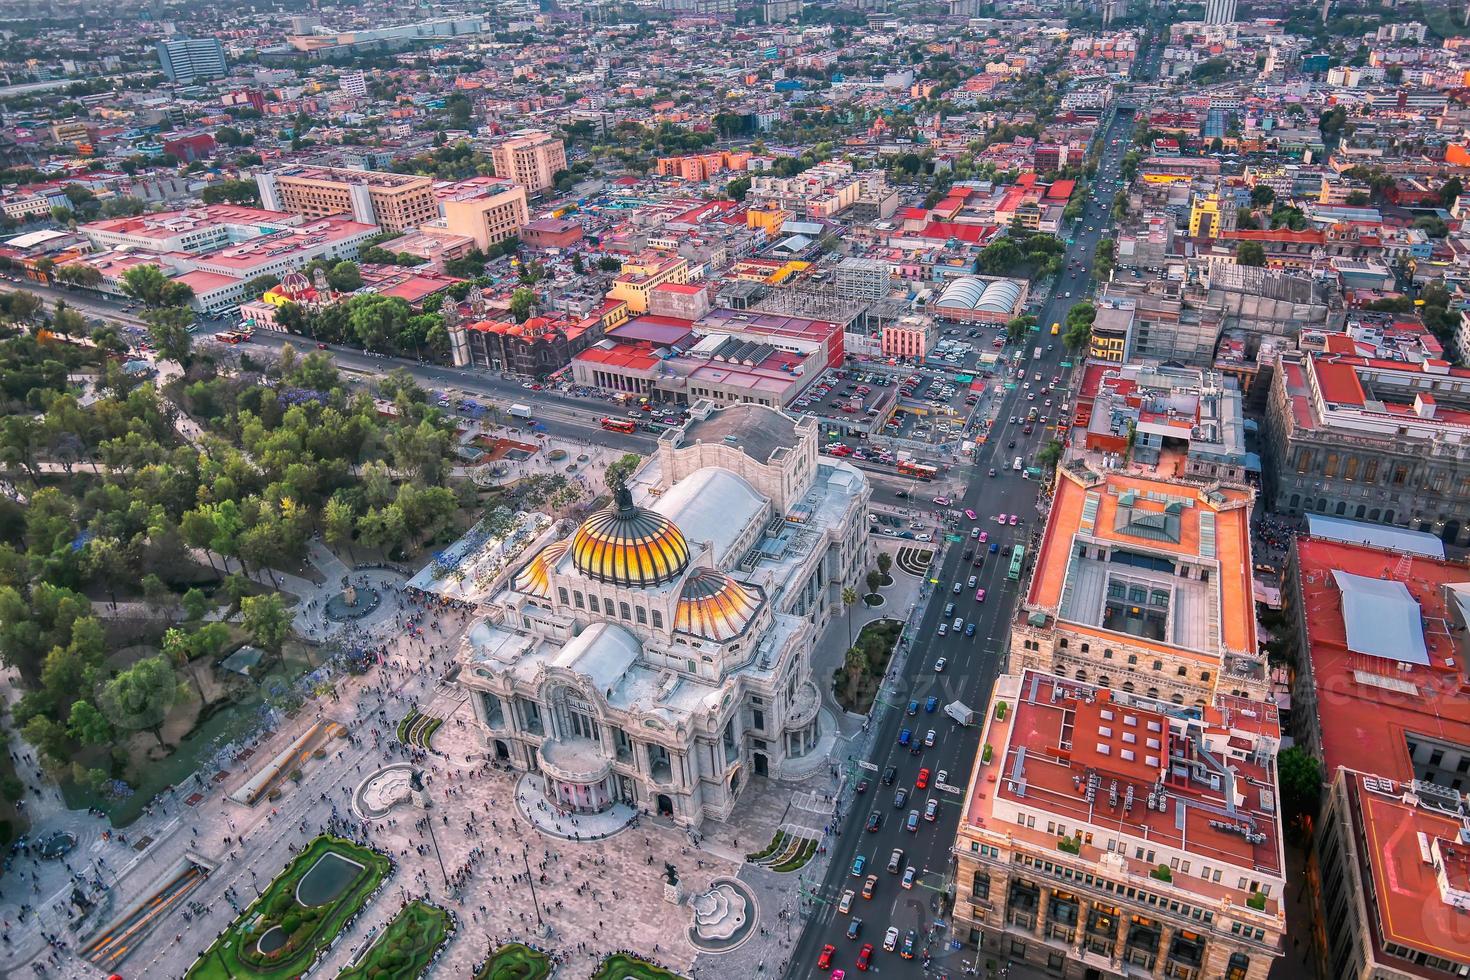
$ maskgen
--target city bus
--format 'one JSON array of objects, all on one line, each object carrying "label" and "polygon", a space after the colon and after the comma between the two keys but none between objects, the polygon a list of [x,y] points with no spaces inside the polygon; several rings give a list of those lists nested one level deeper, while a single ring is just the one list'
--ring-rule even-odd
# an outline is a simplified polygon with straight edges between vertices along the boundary
[{"label": "city bus", "polygon": [[636,429],[636,423],[628,419],[619,419],[604,417],[599,420],[601,427],[605,430],[632,434]]},{"label": "city bus", "polygon": [[231,344],[238,344],[249,339],[248,335],[242,333],[237,331],[224,331],[215,334],[215,340],[219,342]]},{"label": "city bus", "polygon": [[900,474],[914,477],[922,481],[928,481],[934,479],[937,474],[937,467],[910,461],[899,461],[896,468]]},{"label": "city bus", "polygon": [[1024,547],[1020,545],[1016,545],[1013,549],[1007,577],[1011,580],[1019,580],[1024,559]]}]

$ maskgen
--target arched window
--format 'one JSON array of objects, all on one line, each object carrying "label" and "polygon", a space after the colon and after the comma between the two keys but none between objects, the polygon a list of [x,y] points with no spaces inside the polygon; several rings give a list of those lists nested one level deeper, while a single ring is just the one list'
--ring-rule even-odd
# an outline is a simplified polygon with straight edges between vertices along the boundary
[{"label": "arched window", "polygon": [[631,612],[629,604],[626,602],[619,602],[620,618],[626,621],[631,620]]}]

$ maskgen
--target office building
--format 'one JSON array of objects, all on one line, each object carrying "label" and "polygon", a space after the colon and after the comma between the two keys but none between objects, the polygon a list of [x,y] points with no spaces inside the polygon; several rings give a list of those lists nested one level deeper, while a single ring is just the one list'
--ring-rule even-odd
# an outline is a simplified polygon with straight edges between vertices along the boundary
[{"label": "office building", "polygon": [[223,46],[217,38],[199,38],[193,39],[178,38],[158,42],[156,49],[162,71],[171,82],[190,83],[202,79],[224,77],[228,71]]},{"label": "office building", "polygon": [[1453,368],[1441,359],[1410,363],[1350,354],[1286,352],[1275,372],[1267,408],[1267,488],[1274,510],[1294,515],[1325,514],[1427,531],[1454,545],[1470,538],[1466,515],[1470,497],[1470,399],[1466,393],[1470,370]]},{"label": "office building", "polygon": [[[1312,534],[1295,538],[1285,579],[1287,607],[1295,613],[1300,667],[1294,674],[1292,728],[1298,745],[1321,760],[1328,787],[1313,833],[1313,872],[1304,877],[1319,917],[1296,930],[1317,956],[1320,976],[1356,980],[1383,977],[1449,978],[1470,975],[1470,943],[1465,939],[1470,910],[1470,699],[1466,694],[1463,665],[1470,654],[1470,564],[1443,558],[1439,541],[1420,533],[1331,519],[1312,519]],[[1317,532],[1327,522],[1335,540]]]},{"label": "office building", "polygon": [[1263,980],[1282,950],[1286,883],[1275,760],[1281,734],[1273,703],[1216,694],[1198,709],[1029,670],[999,677],[967,789],[954,848],[956,871],[952,929],[966,963],[988,960],[1022,963],[1067,980],[1138,977],[1196,980]]},{"label": "office building", "polygon": [[[1262,698],[1267,694],[1266,659],[1258,648],[1255,623],[1249,518],[1255,493],[1248,487],[1218,483],[1192,485],[1145,474],[1098,467],[1076,457],[1058,469],[1054,496],[1029,584],[1012,625],[1008,670],[1013,673],[1037,669],[1170,703],[1204,709],[1219,695]],[[1179,450],[1171,448],[1160,468],[1172,473]]]},{"label": "office building", "polygon": [[695,829],[706,819],[727,819],[751,777],[825,773],[832,735],[811,670],[811,650],[821,631],[841,609],[841,588],[856,584],[866,568],[869,485],[860,470],[818,455],[818,422],[752,404],[717,408],[702,402],[682,428],[669,430],[609,508],[592,515],[568,537],[546,540],[492,600],[462,643],[460,683],[467,687],[488,757],[539,775],[549,804],[578,812],[601,812],[619,801]]},{"label": "office building", "polygon": [[439,217],[439,206],[433,192],[433,182],[430,177],[326,167],[296,166],[256,175],[263,207],[316,217],[340,214],[350,215],[354,221],[378,225],[386,231],[407,231]]},{"label": "office building", "polygon": [[545,132],[528,130],[517,132],[491,148],[492,161],[496,176],[516,182],[526,189],[527,194],[536,196],[554,188],[556,175],[567,169],[564,141]]}]

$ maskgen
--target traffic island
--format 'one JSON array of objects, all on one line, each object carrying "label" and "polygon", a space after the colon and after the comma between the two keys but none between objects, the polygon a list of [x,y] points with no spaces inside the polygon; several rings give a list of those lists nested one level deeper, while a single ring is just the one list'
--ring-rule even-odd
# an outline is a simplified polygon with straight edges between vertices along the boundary
[{"label": "traffic island", "polygon": [[366,906],[394,869],[392,862],[386,855],[344,839],[321,835],[310,842],[190,968],[185,980],[238,980],[242,978],[285,980],[305,974]]}]

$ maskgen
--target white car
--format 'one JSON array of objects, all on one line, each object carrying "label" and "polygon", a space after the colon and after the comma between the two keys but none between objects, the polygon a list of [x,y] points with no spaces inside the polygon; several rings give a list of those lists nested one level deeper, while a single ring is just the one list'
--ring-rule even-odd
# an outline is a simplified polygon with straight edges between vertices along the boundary
[{"label": "white car", "polygon": [[[941,657],[934,663],[934,672],[942,674],[947,666],[947,658]],[[945,628],[945,624],[941,624],[940,628],[942,632]]]},{"label": "white car", "polygon": [[890,952],[894,951],[898,941],[899,931],[896,927],[890,926],[885,934],[883,942],[883,949]]}]

